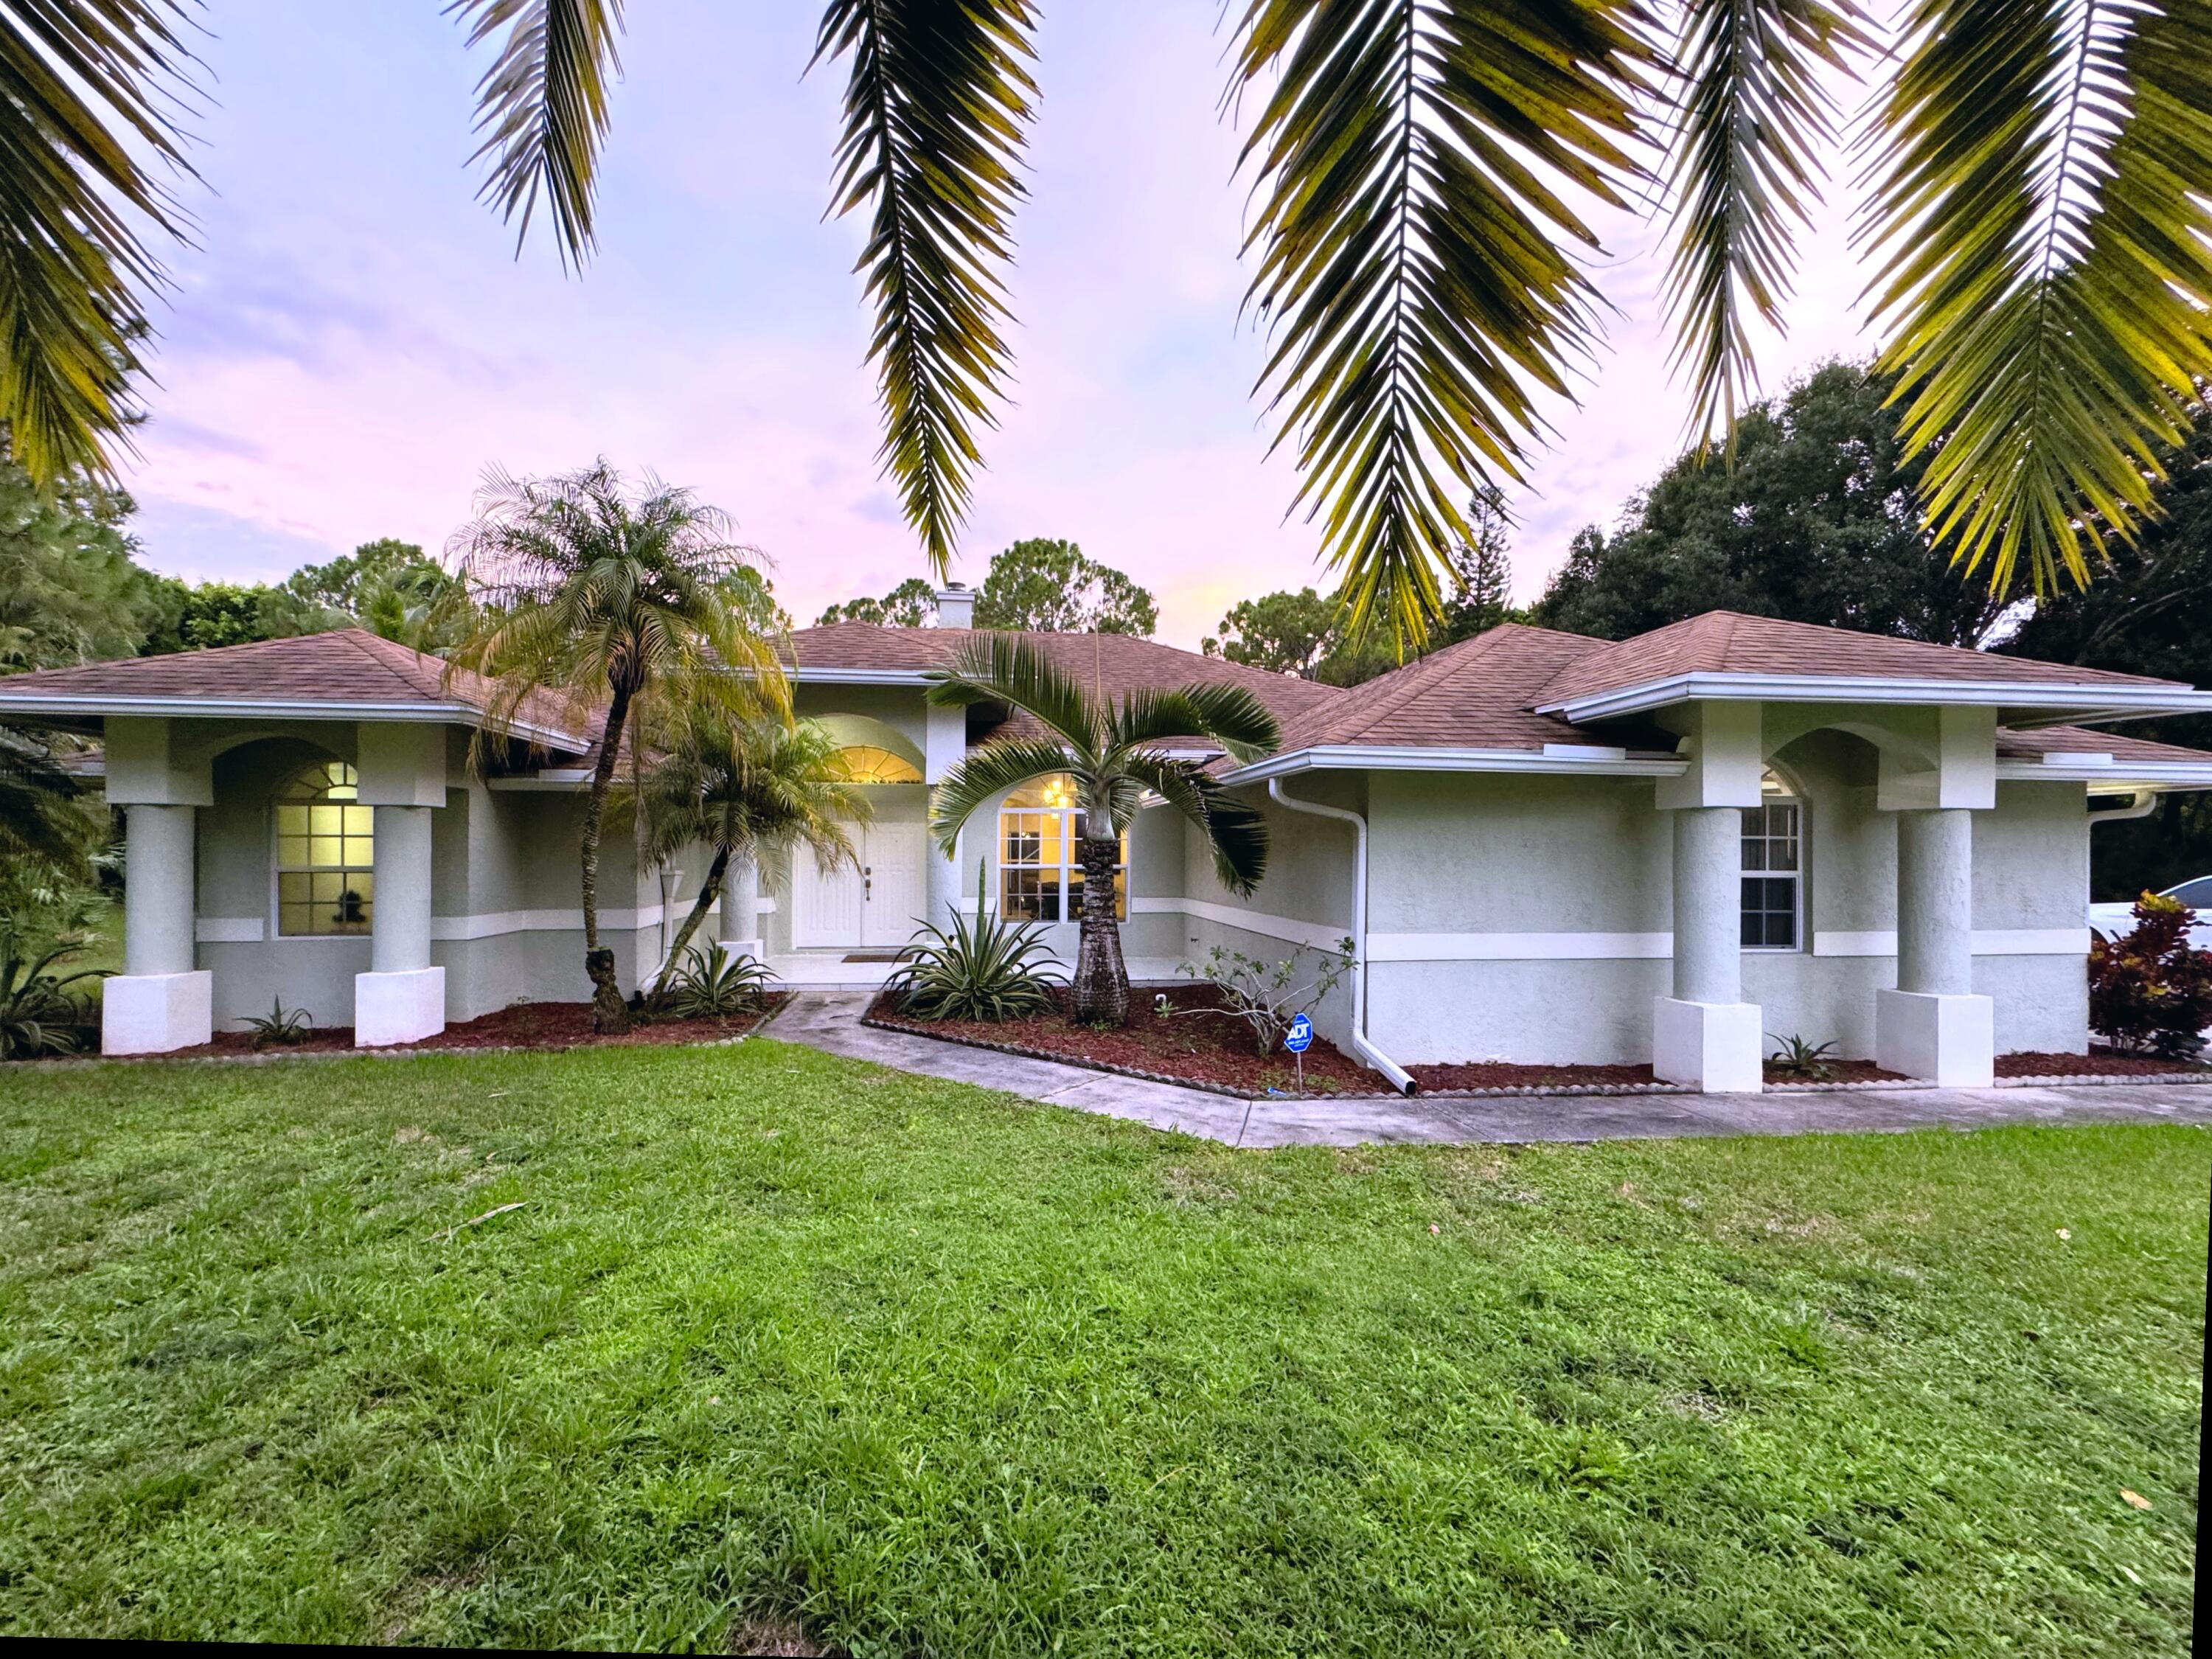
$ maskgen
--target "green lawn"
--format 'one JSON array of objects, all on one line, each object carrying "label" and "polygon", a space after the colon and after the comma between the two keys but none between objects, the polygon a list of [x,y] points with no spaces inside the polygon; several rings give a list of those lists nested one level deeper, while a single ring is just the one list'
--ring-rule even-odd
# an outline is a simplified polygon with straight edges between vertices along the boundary
[{"label": "green lawn", "polygon": [[717,1648],[783,1620],[855,1653],[2179,1654],[2188,1616],[2209,1136],[2168,1127],[1559,1148],[1232,1151],[763,1042],[726,1050],[101,1068],[0,1074],[0,1632]]}]

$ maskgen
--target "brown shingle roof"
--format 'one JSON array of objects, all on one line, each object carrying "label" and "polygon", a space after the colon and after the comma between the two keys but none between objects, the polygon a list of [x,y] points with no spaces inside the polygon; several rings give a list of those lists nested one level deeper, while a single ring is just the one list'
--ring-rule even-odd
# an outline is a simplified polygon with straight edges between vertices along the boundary
[{"label": "brown shingle roof", "polygon": [[1537,701],[1549,706],[1692,673],[1895,678],[2021,684],[2151,687],[2178,683],[1726,611],[1711,611],[1587,653],[1562,670]]},{"label": "brown shingle roof", "polygon": [[1561,720],[1532,712],[1539,693],[1557,674],[1590,653],[1606,650],[1605,642],[1581,635],[1507,623],[1351,689],[1340,698],[1286,724],[1284,750],[1323,746],[1353,745],[1540,749],[1547,743],[1589,744],[1590,735]]},{"label": "brown shingle roof", "polygon": [[2109,731],[2071,726],[2057,726],[2025,730],[2001,729],[1997,735],[1997,753],[2001,758],[2038,758],[2049,754],[2108,753],[2119,762],[2163,763],[2197,764],[2212,763],[2212,752],[2126,735]]},{"label": "brown shingle roof", "polygon": [[[40,671],[0,678],[0,712],[12,701],[52,698],[173,700],[181,703],[248,701],[332,705],[460,706],[480,712],[491,704],[489,683],[466,671],[456,672],[448,685],[445,661],[354,627],[282,639]],[[548,693],[528,700],[520,718],[543,732],[582,731],[589,713]]]},{"label": "brown shingle roof", "polygon": [[[1346,696],[1342,690],[1187,651],[1152,640],[1127,635],[1027,632],[1014,635],[1031,644],[1086,686],[1095,684],[1109,702],[1141,688],[1163,689],[1193,684],[1241,685],[1250,691],[1283,722]],[[791,659],[800,671],[920,671],[948,666],[963,645],[982,635],[981,629],[889,627],[860,623],[842,623],[796,631],[791,636]],[[1025,719],[1000,728],[1009,732],[1030,729]]]}]

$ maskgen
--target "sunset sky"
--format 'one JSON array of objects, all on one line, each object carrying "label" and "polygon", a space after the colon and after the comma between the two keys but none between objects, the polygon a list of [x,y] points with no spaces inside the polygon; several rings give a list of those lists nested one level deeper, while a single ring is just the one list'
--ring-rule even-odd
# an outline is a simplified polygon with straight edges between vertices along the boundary
[{"label": "sunset sky", "polygon": [[[634,0],[600,195],[599,254],[581,276],[565,276],[543,236],[514,258],[513,236],[472,198],[471,87],[483,67],[432,0],[214,0],[205,47],[214,101],[197,121],[198,247],[174,254],[133,488],[146,562],[195,578],[270,579],[381,534],[442,546],[489,464],[522,472],[568,469],[598,455],[697,488],[772,558],[779,595],[802,623],[834,599],[885,589],[922,565],[875,460],[878,436],[853,222],[824,222],[841,80],[834,65],[804,77],[817,7],[788,0]],[[1160,595],[1163,638],[1191,645],[1237,598],[1325,580],[1309,526],[1285,517],[1296,483],[1250,393],[1264,344],[1238,317],[1245,185],[1233,176],[1238,135],[1218,116],[1225,42],[1212,0],[1085,0],[1048,8],[1036,72],[1042,94],[1012,285],[1019,384],[988,450],[957,576],[979,581],[994,550],[1023,535],[1068,536]],[[1604,219],[1611,339],[1526,486],[1511,491],[1517,591],[1532,596],[1582,524],[1605,521],[1680,447],[1686,403],[1667,374],[1652,224],[1623,214]],[[1766,356],[1769,389],[1820,356],[1867,350],[1851,303],[1861,282],[1836,212],[1813,240],[1789,338]]]}]

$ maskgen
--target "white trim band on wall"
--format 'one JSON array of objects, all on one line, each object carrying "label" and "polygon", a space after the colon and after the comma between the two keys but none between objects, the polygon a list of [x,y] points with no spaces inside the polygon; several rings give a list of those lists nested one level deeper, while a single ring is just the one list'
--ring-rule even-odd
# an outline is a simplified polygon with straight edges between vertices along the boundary
[{"label": "white trim band on wall", "polygon": [[1132,896],[1129,901],[1130,914],[1179,914],[1194,916],[1243,931],[1318,950],[1335,951],[1347,934],[1343,926],[1316,923],[1250,910],[1217,902],[1188,898]]},{"label": "white trim band on wall", "polygon": [[[583,926],[581,908],[521,910],[470,916],[443,916],[432,919],[432,938],[440,941],[464,941],[527,932],[581,932]],[[602,909],[601,927],[608,932],[641,931],[660,926],[665,920],[678,920],[689,912],[688,902],[668,907],[647,906],[641,911],[617,908]],[[757,915],[774,912],[774,899],[763,895],[757,902]]]},{"label": "white trim band on wall", "polygon": [[1552,932],[1543,933],[1370,933],[1370,960],[1398,963],[1526,960],[1620,960],[1669,959],[1674,953],[1672,933]]},{"label": "white trim band on wall", "polygon": [[[2036,929],[1975,929],[1971,947],[1976,956],[2048,955],[2087,957],[2091,931],[2086,927]],[[1897,933],[1893,930],[1817,932],[1813,936],[1813,954],[1822,957],[1894,957],[1897,952]]]}]

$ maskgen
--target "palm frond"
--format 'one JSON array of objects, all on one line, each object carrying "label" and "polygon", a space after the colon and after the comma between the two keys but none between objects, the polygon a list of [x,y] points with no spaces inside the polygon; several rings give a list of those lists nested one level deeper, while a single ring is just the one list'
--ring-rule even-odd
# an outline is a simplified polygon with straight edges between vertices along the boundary
[{"label": "palm frond", "polygon": [[141,368],[137,343],[148,331],[147,301],[166,279],[140,228],[181,240],[189,228],[181,208],[149,168],[161,166],[189,177],[178,125],[195,64],[178,31],[191,12],[179,0],[14,0],[0,12],[0,419],[7,422],[13,454],[44,488],[73,470],[106,478],[138,416],[131,383]]},{"label": "palm frond", "polygon": [[869,354],[878,369],[887,432],[880,455],[938,577],[947,574],[979,454],[975,428],[995,423],[991,407],[1004,396],[1011,356],[999,329],[1007,318],[1000,270],[1010,258],[1012,210],[1024,192],[1017,170],[1035,89],[1025,66],[1036,19],[1030,0],[829,0],[813,59],[850,58],[834,214],[872,208],[872,230],[858,264],[877,319]]},{"label": "palm frond", "polygon": [[1041,738],[994,738],[970,750],[931,792],[931,828],[941,848],[950,854],[965,822],[997,796],[1038,778],[1065,770],[1068,759],[1060,745]]},{"label": "palm frond", "polygon": [[483,137],[470,163],[490,163],[478,198],[497,207],[504,222],[516,225],[518,255],[542,196],[553,222],[556,243],[564,270],[582,264],[593,248],[593,195],[599,152],[608,128],[608,91],[621,72],[616,39],[622,31],[623,0],[452,0],[446,12],[465,21],[470,49],[505,32],[495,60],[477,83],[477,131]]},{"label": "palm frond", "polygon": [[1591,340],[1595,295],[1567,248],[1595,249],[1595,236],[1566,198],[1572,191],[1617,204],[1617,181],[1638,174],[1631,97],[1650,58],[1638,0],[1577,0],[1513,9],[1421,0],[1250,0],[1241,23],[1231,88],[1274,82],[1243,155],[1256,168],[1259,209],[1248,241],[1261,248],[1247,301],[1279,338],[1261,380],[1281,419],[1275,445],[1293,441],[1304,478],[1294,504],[1318,517],[1357,631],[1385,613],[1401,647],[1419,641],[1442,607],[1437,573],[1466,526],[1458,503],[1476,488],[1518,475],[1540,392],[1565,392],[1567,362]]},{"label": "palm frond", "polygon": [[1750,329],[1754,317],[1778,329],[1793,276],[1795,232],[1808,220],[1808,200],[1820,187],[1823,170],[1817,153],[1836,137],[1836,112],[1822,73],[1845,72],[1873,46],[1851,0],[1686,0],[1673,65],[1682,83],[1674,106],[1668,180],[1676,223],[1667,280],[1667,301],[1677,337],[1675,367],[1690,372],[1693,428],[1703,436],[1720,421],[1732,452],[1736,410],[1754,392]]},{"label": "palm frond", "polygon": [[937,706],[969,707],[986,702],[1003,702],[1029,713],[1078,750],[1090,751],[1098,745],[1103,714],[1079,682],[1030,641],[1012,635],[982,634],[965,643],[948,668],[928,672],[927,700]]},{"label": "palm frond", "polygon": [[1874,284],[1878,313],[1893,326],[1882,364],[1899,372],[1904,437],[1929,457],[1922,486],[1923,514],[1955,562],[2008,592],[2024,560],[2036,591],[2090,575],[2084,547],[2153,512],[2159,450],[2185,433],[2195,378],[2212,369],[2212,26],[2200,6],[2142,0],[1920,0],[1911,13],[1908,52],[1887,105],[1868,233],[1884,259]]},{"label": "palm frond", "polygon": [[1109,741],[1117,748],[1153,744],[1174,738],[1198,738],[1218,741],[1239,761],[1249,763],[1273,751],[1279,742],[1279,727],[1274,718],[1247,688],[1230,684],[1196,684],[1164,690],[1140,689],[1122,701],[1109,717]]},{"label": "palm frond", "polygon": [[1146,754],[1132,758],[1128,772],[1202,832],[1213,855],[1217,874],[1224,886],[1238,894],[1249,895],[1266,874],[1269,838],[1263,814],[1243,802],[1200,767],[1189,762]]}]

